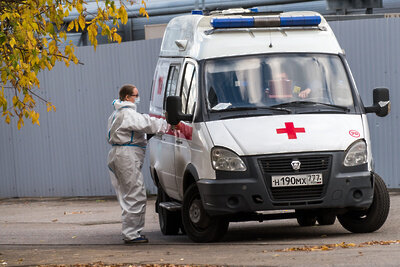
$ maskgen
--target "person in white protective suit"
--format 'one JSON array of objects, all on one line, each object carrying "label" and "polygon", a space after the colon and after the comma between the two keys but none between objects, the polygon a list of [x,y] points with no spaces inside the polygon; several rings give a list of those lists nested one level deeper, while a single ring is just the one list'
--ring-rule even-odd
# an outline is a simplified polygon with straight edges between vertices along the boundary
[{"label": "person in white protective suit", "polygon": [[122,233],[125,244],[136,243],[143,243],[148,242],[147,238],[141,234],[145,224],[146,194],[143,178],[141,171],[145,154],[145,150],[147,142],[146,134],[166,133],[168,123],[164,120],[151,117],[147,114],[141,114],[136,111],[136,105],[140,99],[138,89],[133,85],[123,85],[119,92],[119,99],[113,101],[114,111],[108,120],[108,141],[112,146],[108,156],[108,164],[112,184],[115,189],[118,200],[122,210]]}]

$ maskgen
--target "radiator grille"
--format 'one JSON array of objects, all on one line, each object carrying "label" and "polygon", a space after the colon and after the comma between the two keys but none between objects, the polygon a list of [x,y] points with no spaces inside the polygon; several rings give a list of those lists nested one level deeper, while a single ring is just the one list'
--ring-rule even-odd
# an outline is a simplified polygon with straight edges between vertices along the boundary
[{"label": "radiator grille", "polygon": [[274,199],[279,200],[297,200],[312,199],[319,198],[321,197],[323,193],[324,187],[323,185],[317,185],[315,186],[310,186],[288,187],[284,187],[276,188],[278,187],[271,188],[272,195]]},{"label": "radiator grille", "polygon": [[[260,166],[262,170],[268,186],[274,200],[283,201],[292,201],[309,200],[321,198],[324,192],[325,185],[328,182],[329,170],[331,163],[331,155],[323,155],[321,156],[305,156],[293,157],[271,158],[263,158],[259,159]],[[323,185],[286,187],[271,187],[271,175],[282,174],[316,173],[314,172],[321,172],[323,175]],[[293,160],[298,160],[301,164],[299,170],[294,171],[291,164]]]},{"label": "radiator grille", "polygon": [[308,156],[310,157],[305,157],[291,158],[293,157],[286,158],[260,159],[260,163],[264,174],[269,173],[294,173],[294,171],[291,164],[293,160],[297,160],[301,162],[300,170],[296,173],[319,171],[323,171],[328,169],[330,165],[330,156],[312,156],[314,157]]}]

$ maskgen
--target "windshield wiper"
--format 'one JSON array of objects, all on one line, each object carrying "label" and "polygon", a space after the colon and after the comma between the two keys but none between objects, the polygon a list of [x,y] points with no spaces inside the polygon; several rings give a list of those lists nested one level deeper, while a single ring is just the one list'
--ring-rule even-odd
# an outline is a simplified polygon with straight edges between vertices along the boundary
[{"label": "windshield wiper", "polygon": [[293,102],[288,102],[271,106],[276,108],[281,107],[287,106],[304,105],[321,105],[335,108],[340,109],[347,112],[351,110],[348,107],[337,105],[320,102],[306,101],[291,101]]},{"label": "windshield wiper", "polygon": [[289,114],[293,112],[292,111],[288,109],[280,107],[257,107],[257,109],[264,109],[276,111],[283,111]]},{"label": "windshield wiper", "polygon": [[231,106],[225,109],[217,110],[211,110],[211,112],[222,112],[233,111],[250,110],[259,110],[263,109],[275,111],[279,111],[281,112],[283,111],[287,113],[292,113],[292,111],[288,109],[277,107],[248,107],[250,106],[234,107]]}]

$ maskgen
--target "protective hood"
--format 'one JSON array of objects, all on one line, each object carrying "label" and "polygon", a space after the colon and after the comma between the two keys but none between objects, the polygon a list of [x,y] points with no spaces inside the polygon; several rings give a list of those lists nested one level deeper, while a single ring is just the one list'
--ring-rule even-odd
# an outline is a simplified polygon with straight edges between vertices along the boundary
[{"label": "protective hood", "polygon": [[114,110],[117,110],[124,107],[124,108],[126,107],[133,108],[135,111],[137,107],[136,104],[133,103],[129,101],[122,101],[119,99],[115,99],[112,104],[114,106]]},{"label": "protective hood", "polygon": [[349,145],[358,139],[364,138],[364,134],[362,119],[361,115],[337,114],[299,114],[293,115],[265,116],[261,117],[239,118],[206,122],[206,124],[212,139],[215,146],[220,146],[228,148],[240,155],[252,155],[320,151],[342,151],[347,149]]}]

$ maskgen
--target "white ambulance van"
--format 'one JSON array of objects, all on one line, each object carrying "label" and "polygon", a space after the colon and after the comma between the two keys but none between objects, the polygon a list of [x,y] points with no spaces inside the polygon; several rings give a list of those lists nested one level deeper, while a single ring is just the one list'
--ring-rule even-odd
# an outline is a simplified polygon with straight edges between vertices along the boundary
[{"label": "white ambulance van", "polygon": [[301,226],[332,225],[336,219],[349,231],[359,233],[375,231],[383,225],[388,215],[390,202],[387,189],[382,179],[375,173],[366,113],[374,112],[379,116],[387,116],[390,105],[388,88],[376,88],[373,92],[373,106],[364,107],[343,52],[327,22],[320,14],[313,12],[294,12],[274,14],[262,14],[243,9],[236,9],[202,14],[185,15],[172,19],[166,28],[154,76],[150,108],[150,115],[166,118],[172,126],[166,134],[151,138],[149,144],[151,175],[158,188],[157,209],[162,233],[168,235],[184,232],[194,242],[210,242],[220,240],[226,232],[230,222],[295,218]]}]

